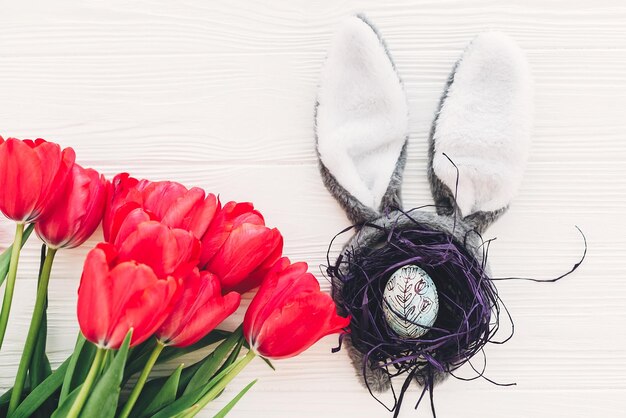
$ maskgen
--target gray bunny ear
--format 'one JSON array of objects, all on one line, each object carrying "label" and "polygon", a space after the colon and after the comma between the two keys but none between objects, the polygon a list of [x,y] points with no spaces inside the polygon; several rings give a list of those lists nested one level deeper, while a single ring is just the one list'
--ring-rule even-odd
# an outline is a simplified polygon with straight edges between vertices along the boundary
[{"label": "gray bunny ear", "polygon": [[408,113],[406,97],[400,80],[383,42],[371,25],[362,18],[356,16],[346,19],[335,36],[322,71],[316,110],[316,126],[317,148],[323,178],[328,189],[342,205],[353,222],[362,222],[379,216],[379,212],[387,207],[400,205],[399,191],[404,163],[404,153],[408,129]]},{"label": "gray bunny ear", "polygon": [[450,214],[454,202],[462,217],[473,221],[481,231],[506,209],[520,185],[528,154],[532,121],[532,82],[529,68],[523,53],[510,38],[498,32],[488,32],[477,36],[468,47],[452,73],[431,133],[430,167],[429,171],[432,191],[440,212]]}]

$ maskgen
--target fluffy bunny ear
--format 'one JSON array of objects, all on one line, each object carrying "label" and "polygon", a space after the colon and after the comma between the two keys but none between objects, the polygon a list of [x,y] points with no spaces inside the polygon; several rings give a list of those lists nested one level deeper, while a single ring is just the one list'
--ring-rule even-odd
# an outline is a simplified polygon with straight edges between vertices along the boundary
[{"label": "fluffy bunny ear", "polygon": [[342,205],[354,223],[374,219],[386,207],[400,207],[400,185],[404,162],[404,153],[408,128],[408,113],[406,97],[400,80],[383,42],[371,25],[362,18],[355,16],[346,20],[336,34],[322,71],[316,110],[316,125],[317,147],[323,178],[328,189]]},{"label": "fluffy bunny ear", "polygon": [[454,199],[456,192],[456,206],[462,217],[472,220],[481,231],[506,209],[520,185],[528,153],[532,120],[532,82],[528,65],[523,53],[510,38],[501,33],[490,32],[478,35],[468,47],[452,73],[431,133],[430,168],[429,172],[433,194],[438,205],[443,205],[439,212],[450,214]]}]

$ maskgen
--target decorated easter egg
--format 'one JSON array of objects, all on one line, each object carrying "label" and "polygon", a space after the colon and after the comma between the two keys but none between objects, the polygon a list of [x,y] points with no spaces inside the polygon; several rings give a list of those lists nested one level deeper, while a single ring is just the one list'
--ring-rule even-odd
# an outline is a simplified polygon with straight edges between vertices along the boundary
[{"label": "decorated easter egg", "polygon": [[415,265],[406,265],[395,271],[386,284],[383,294],[383,312],[385,319],[389,325],[399,336],[407,338],[417,338],[425,334],[434,323],[437,317],[439,306],[437,291],[434,283],[430,276],[421,268]]}]

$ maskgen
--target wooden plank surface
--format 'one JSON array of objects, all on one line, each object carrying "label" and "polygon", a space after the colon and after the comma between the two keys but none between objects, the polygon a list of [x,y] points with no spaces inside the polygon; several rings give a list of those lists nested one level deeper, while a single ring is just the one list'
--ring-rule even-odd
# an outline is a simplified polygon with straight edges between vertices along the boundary
[{"label": "wooden plank surface", "polygon": [[[172,179],[220,193],[224,199],[251,200],[286,237],[285,253],[293,259],[307,261],[325,289],[329,288],[320,272],[330,238],[349,223],[319,179],[313,145],[313,108],[319,71],[334,29],[344,16],[364,11],[383,34],[407,88],[411,113],[409,158],[403,191],[407,208],[431,202],[425,174],[427,135],[446,77],[466,43],[482,30],[496,29],[508,32],[528,54],[536,84],[536,126],[527,175],[511,210],[486,233],[498,238],[489,252],[494,276],[552,277],[570,268],[582,252],[582,242],[573,225],[581,227],[589,240],[588,259],[576,274],[556,284],[500,282],[500,291],[515,320],[516,335],[507,345],[487,347],[488,377],[499,382],[517,382],[517,387],[497,387],[485,381],[465,382],[449,380],[434,392],[439,417],[621,417],[626,409],[626,262],[626,5],[622,0],[436,1],[152,1],[0,1],[0,135],[47,138],[75,148],[80,162],[110,175],[123,170],[154,179]],[[201,415],[209,417],[253,377],[261,379],[231,414],[236,417],[379,417],[387,414],[356,381],[345,353],[331,354],[337,338],[329,337],[297,359],[276,362],[276,373],[258,361],[241,375],[222,397]],[[75,301],[82,260],[93,240],[83,248],[60,252],[51,281],[49,354],[56,365],[69,354],[76,334]],[[5,347],[0,354],[0,391],[11,385],[33,305],[38,244],[33,239],[22,256],[13,313]],[[404,417],[429,417],[428,407],[416,412],[411,407],[418,397],[417,388],[408,395]],[[3,220],[0,226],[0,246],[6,247],[12,238],[12,224]]]}]

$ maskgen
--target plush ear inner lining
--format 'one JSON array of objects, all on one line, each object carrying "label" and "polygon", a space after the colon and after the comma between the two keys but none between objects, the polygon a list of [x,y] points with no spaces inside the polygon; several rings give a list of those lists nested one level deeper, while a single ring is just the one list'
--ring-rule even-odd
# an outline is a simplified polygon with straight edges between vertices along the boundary
[{"label": "plush ear inner lining", "polygon": [[[458,196],[456,202],[462,215],[467,216],[477,212],[493,212],[508,206],[521,182],[528,154],[532,120],[532,83],[529,69],[522,51],[505,35],[494,32],[480,34],[467,48],[457,66],[435,122],[433,141],[432,169],[437,178]],[[456,189],[457,170],[444,153],[458,166],[458,189]]]},{"label": "plush ear inner lining", "polygon": [[341,186],[355,199],[365,206],[376,211],[380,208],[381,201],[386,192],[407,136],[408,122],[406,98],[399,78],[381,40],[371,26],[359,17],[351,17],[342,25],[331,46],[322,73],[319,92],[316,123],[318,152],[322,163]]}]

